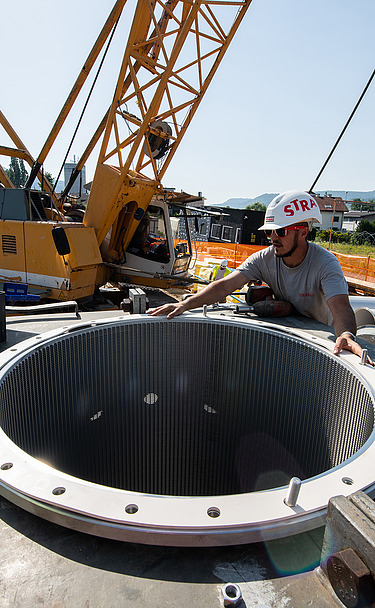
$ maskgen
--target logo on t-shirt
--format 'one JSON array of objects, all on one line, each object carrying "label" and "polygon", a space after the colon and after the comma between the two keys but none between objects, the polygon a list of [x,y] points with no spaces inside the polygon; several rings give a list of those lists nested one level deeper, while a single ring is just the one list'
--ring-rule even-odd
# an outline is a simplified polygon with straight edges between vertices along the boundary
[{"label": "logo on t-shirt", "polygon": [[298,293],[298,296],[301,297],[310,297],[314,298],[316,294],[312,293],[304,292],[306,293]]}]

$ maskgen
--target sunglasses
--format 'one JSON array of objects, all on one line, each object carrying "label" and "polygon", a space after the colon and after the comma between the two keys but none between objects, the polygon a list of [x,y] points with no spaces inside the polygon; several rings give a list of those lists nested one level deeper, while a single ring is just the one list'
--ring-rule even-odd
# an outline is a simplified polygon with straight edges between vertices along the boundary
[{"label": "sunglasses", "polygon": [[297,226],[293,226],[286,228],[280,228],[273,230],[264,230],[264,232],[267,237],[271,237],[272,232],[275,232],[277,236],[281,238],[285,237],[288,231],[296,231],[300,229],[304,228],[307,226],[303,226],[295,225]]}]

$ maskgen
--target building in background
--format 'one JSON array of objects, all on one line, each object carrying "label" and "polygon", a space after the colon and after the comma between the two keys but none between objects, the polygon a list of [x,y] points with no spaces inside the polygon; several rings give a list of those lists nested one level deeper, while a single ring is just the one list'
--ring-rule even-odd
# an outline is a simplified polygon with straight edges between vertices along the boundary
[{"label": "building in background", "polygon": [[[79,176],[78,176],[70,190],[69,194],[75,196],[81,196],[86,194],[85,186],[86,182],[86,167],[84,166],[81,171]],[[76,162],[64,163],[64,175],[65,187],[68,183],[72,173],[76,167]]]},{"label": "building in background", "polygon": [[[212,242],[229,242],[241,244],[249,244],[260,245],[267,244],[263,231],[258,230],[264,223],[265,211],[256,211],[244,209],[230,209],[222,209],[224,215],[217,217],[211,217],[210,233],[207,239]],[[216,212],[219,209],[215,208]]]},{"label": "building in background", "polygon": [[336,231],[341,231],[343,227],[344,213],[348,213],[348,208],[344,200],[340,197],[326,196],[322,196],[314,193],[314,197],[318,204],[322,215],[322,223],[319,227],[320,230],[330,230],[331,228]]},{"label": "building in background", "polygon": [[[195,221],[191,225],[192,238],[198,241],[231,243],[263,245],[267,243],[265,239],[263,231],[257,230],[264,222],[265,211],[254,211],[243,209],[237,209],[214,207],[207,206],[203,208],[197,208],[196,212],[190,211],[190,214],[196,215]],[[206,210],[209,215],[204,215]],[[184,235],[180,235],[182,239]]]},{"label": "building in background", "polygon": [[355,231],[360,221],[363,219],[370,221],[372,224],[375,220],[375,211],[349,211],[344,214],[344,218],[342,226],[343,230],[351,231]]}]

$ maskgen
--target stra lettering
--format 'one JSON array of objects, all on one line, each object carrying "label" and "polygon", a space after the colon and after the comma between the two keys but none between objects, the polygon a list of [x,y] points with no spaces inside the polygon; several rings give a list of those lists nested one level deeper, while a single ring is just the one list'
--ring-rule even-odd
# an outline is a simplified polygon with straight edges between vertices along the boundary
[{"label": "stra lettering", "polygon": [[318,206],[316,202],[312,199],[305,200],[301,200],[295,199],[288,204],[284,206],[284,213],[288,216],[292,217],[296,211],[309,211]]}]

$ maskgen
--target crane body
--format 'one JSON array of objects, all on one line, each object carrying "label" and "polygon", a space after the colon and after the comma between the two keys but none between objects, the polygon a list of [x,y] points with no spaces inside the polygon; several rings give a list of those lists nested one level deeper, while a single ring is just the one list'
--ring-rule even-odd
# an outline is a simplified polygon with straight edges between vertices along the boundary
[{"label": "crane body", "polygon": [[[101,137],[101,147],[82,224],[71,220],[64,205],[67,192],[58,198],[47,182],[47,193],[32,190],[33,181],[41,172],[43,164],[105,42],[113,31],[125,5],[125,0],[117,0],[41,152],[35,162],[2,114],[0,122],[14,141],[15,149],[0,148],[0,153],[25,159],[33,166],[24,190],[11,189],[2,171],[0,178],[6,187],[0,190],[0,229],[3,246],[0,252],[0,279],[18,281],[43,289],[48,297],[61,300],[86,298],[107,281],[128,278],[135,282],[166,287],[186,275],[191,255],[188,247],[176,248],[173,240],[167,200],[175,198],[163,190],[162,179],[251,1],[224,0],[220,1],[198,0],[188,3],[178,0],[166,2],[138,0],[111,105],[76,166],[81,169]],[[64,245],[56,246],[56,227],[63,236]],[[13,247],[4,248],[4,242],[10,239]],[[155,229],[150,236],[150,222]],[[147,212],[151,204],[153,215]],[[10,198],[18,203],[8,204]]]}]

